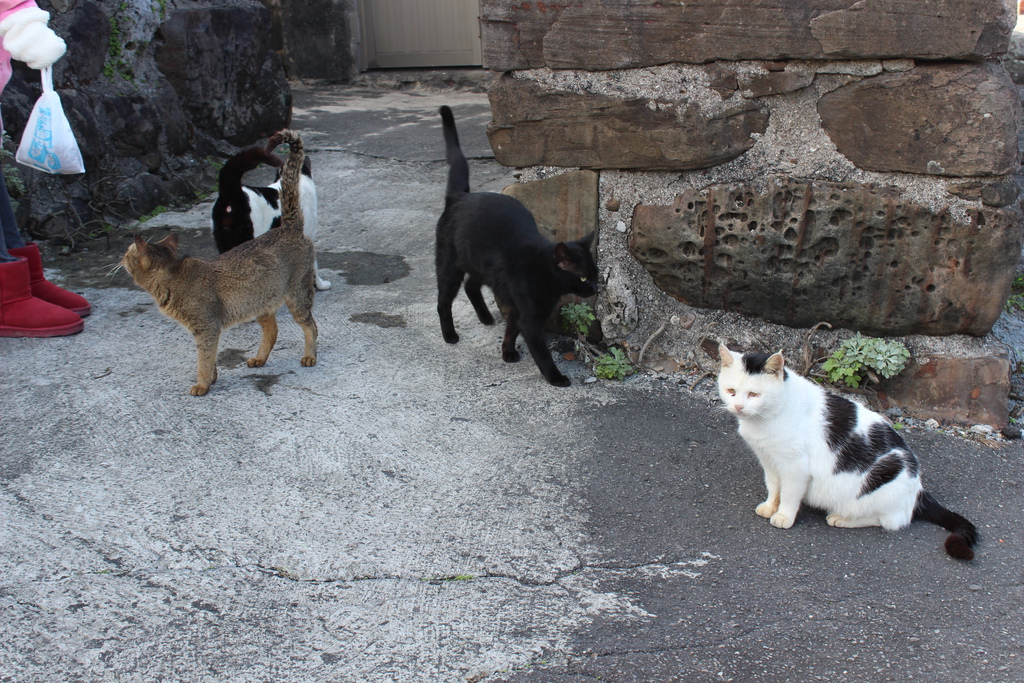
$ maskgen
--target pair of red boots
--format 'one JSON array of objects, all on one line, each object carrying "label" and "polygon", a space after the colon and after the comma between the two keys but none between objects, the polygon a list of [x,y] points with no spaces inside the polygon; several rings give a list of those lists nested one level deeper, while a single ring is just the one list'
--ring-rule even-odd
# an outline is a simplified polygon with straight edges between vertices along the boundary
[{"label": "pair of red boots", "polygon": [[29,243],[24,247],[7,249],[11,256],[19,257],[17,261],[0,263],[0,337],[45,337],[71,335],[81,331],[85,325],[82,319],[92,311],[87,299],[56,286],[45,279],[37,243]]}]

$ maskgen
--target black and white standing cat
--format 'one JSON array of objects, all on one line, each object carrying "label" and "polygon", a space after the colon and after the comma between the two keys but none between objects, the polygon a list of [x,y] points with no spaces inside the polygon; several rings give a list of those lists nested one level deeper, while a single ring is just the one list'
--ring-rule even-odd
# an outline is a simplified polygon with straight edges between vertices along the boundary
[{"label": "black and white standing cat", "polygon": [[[230,158],[221,169],[218,180],[218,196],[212,211],[212,231],[219,253],[223,253],[280,225],[281,218],[280,195],[280,172],[276,181],[268,186],[246,186],[241,182],[245,173],[255,169],[263,162],[280,170],[284,161],[270,150],[263,147],[253,146]],[[305,234],[315,242],[318,225],[317,192],[312,178],[309,158],[305,157],[300,180],[300,199],[305,220]],[[314,263],[315,285],[319,291],[331,288],[331,283],[321,278]]]},{"label": "black and white standing cat", "polygon": [[944,545],[948,554],[957,559],[971,560],[978,535],[974,525],[962,516],[943,507],[922,487],[918,461],[899,434],[879,415],[854,402],[831,393],[816,384],[786,369],[783,354],[737,353],[720,344],[721,369],[718,379],[719,394],[729,412],[739,419],[739,434],[754,452],[763,468],[768,497],[755,511],[778,528],[791,528],[802,502],[826,511],[829,525],[848,528],[880,526],[888,530],[902,529],[915,519],[935,523],[951,532]]},{"label": "black and white standing cat", "polygon": [[552,243],[540,234],[532,214],[521,202],[510,196],[488,192],[470,192],[468,164],[461,149],[451,109],[443,105],[440,109],[449,167],[445,208],[436,228],[436,269],[438,288],[438,311],[443,337],[451,345],[459,341],[452,317],[452,302],[462,286],[480,321],[491,326],[495,321],[483,299],[481,287],[486,284],[493,292],[496,299],[509,309],[502,349],[502,359],[514,363],[521,358],[515,343],[521,333],[536,364],[547,381],[556,386],[567,387],[572,383],[556,366],[545,342],[544,325],[560,298],[568,293],[587,298],[596,294],[597,270],[591,251],[594,233],[575,241]]}]

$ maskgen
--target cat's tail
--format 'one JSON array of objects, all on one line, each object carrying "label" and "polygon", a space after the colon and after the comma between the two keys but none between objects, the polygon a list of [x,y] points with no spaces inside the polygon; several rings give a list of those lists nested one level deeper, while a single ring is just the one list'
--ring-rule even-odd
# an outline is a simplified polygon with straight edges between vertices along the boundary
[{"label": "cat's tail", "polygon": [[951,532],[945,542],[945,550],[952,557],[963,560],[971,560],[974,556],[973,547],[977,544],[978,534],[976,527],[964,517],[943,507],[930,493],[922,490],[918,495],[912,519],[926,521],[942,527]]},{"label": "cat's tail", "polygon": [[469,184],[469,170],[467,161],[461,149],[452,111],[448,105],[440,106],[440,112],[446,148],[446,156],[449,166],[449,170],[446,194],[468,193],[470,189]]},{"label": "cat's tail", "polygon": [[305,158],[303,142],[298,133],[292,130],[284,129],[272,135],[265,146],[268,153],[280,145],[285,143],[289,144],[289,153],[282,170],[280,195],[281,201],[281,229],[303,231],[303,218],[300,197],[300,178]]},{"label": "cat's tail", "polygon": [[233,190],[240,190],[244,174],[257,168],[263,163],[279,168],[283,163],[277,155],[271,154],[272,150],[259,147],[252,147],[242,151],[229,159],[220,170],[218,177],[218,185],[220,193],[225,194]]}]

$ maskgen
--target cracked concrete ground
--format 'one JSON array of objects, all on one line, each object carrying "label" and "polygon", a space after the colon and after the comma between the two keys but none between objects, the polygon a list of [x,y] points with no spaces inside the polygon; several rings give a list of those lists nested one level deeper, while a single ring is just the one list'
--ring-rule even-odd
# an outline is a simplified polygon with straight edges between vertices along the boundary
[{"label": "cracked concrete ground", "polygon": [[[121,272],[108,274],[129,240],[123,235],[68,258],[48,257],[52,277],[87,294],[95,309],[79,336],[41,340],[0,339],[0,415],[0,681],[480,681],[517,683],[607,681],[1018,681],[1024,679],[1021,494],[1024,471],[1020,441],[997,448],[930,431],[905,434],[922,459],[926,486],[977,524],[984,534],[974,563],[956,563],[942,553],[943,530],[919,523],[900,533],[829,528],[820,513],[806,510],[791,531],[774,529],[752,511],[763,496],[759,467],[707,392],[690,393],[677,384],[645,377],[585,384],[586,367],[558,359],[574,386],[563,390],[546,385],[532,363],[504,364],[500,358],[501,329],[480,326],[465,298],[457,300],[458,346],[442,342],[435,310],[432,241],[446,178],[437,106],[453,104],[476,189],[500,190],[513,176],[491,160],[483,130],[490,117],[485,95],[464,92],[384,91],[296,85],[294,126],[306,136],[321,201],[320,264],[334,289],[318,293],[314,310],[321,332],[318,366],[300,368],[301,332],[282,315],[278,345],[263,369],[244,367],[260,333],[254,324],[234,328],[222,339],[219,380],[205,398],[187,395],[196,370],[193,340]],[[163,214],[141,228],[151,238],[175,229],[194,254],[212,254],[207,202],[188,212]]]}]

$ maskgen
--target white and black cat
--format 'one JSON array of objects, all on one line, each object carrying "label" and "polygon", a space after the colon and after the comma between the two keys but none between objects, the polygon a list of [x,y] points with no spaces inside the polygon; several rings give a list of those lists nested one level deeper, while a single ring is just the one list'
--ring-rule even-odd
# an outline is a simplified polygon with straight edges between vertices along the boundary
[{"label": "white and black cat", "polygon": [[943,507],[922,487],[918,461],[899,434],[879,415],[858,404],[827,391],[816,384],[786,369],[783,354],[737,353],[720,344],[721,370],[717,381],[721,398],[728,410],[739,419],[739,434],[754,452],[763,468],[768,497],[755,511],[778,528],[791,528],[802,502],[826,511],[829,525],[849,528],[880,526],[888,530],[902,529],[915,519],[935,523],[951,532],[945,543],[946,552],[956,559],[971,560],[978,533],[974,525],[962,516]]},{"label": "white and black cat", "polygon": [[502,359],[513,363],[521,359],[515,343],[521,333],[534,360],[547,381],[556,386],[567,387],[572,383],[556,366],[545,343],[544,325],[560,298],[568,293],[587,298],[596,294],[597,269],[591,250],[594,233],[575,241],[552,243],[540,234],[530,211],[514,197],[490,192],[470,192],[468,164],[461,149],[451,109],[444,105],[440,108],[449,167],[445,208],[436,228],[436,269],[438,288],[438,311],[444,341],[453,344],[459,341],[452,317],[452,302],[462,286],[479,319],[485,325],[494,325],[494,319],[483,299],[480,287],[487,285],[500,303],[509,308],[502,348]]},{"label": "white and black cat", "polygon": [[[266,147],[253,146],[230,158],[220,170],[218,181],[218,196],[212,211],[212,231],[219,253],[223,253],[280,225],[281,216],[280,199],[280,170],[276,182],[266,187],[242,185],[243,175],[264,163],[279,169],[283,166],[283,160]],[[300,182],[300,198],[305,219],[305,234],[315,242],[318,226],[318,212],[316,188],[312,178],[310,160],[306,157],[303,164]],[[321,278],[316,268],[316,289],[325,290],[331,288],[331,283]]]}]

